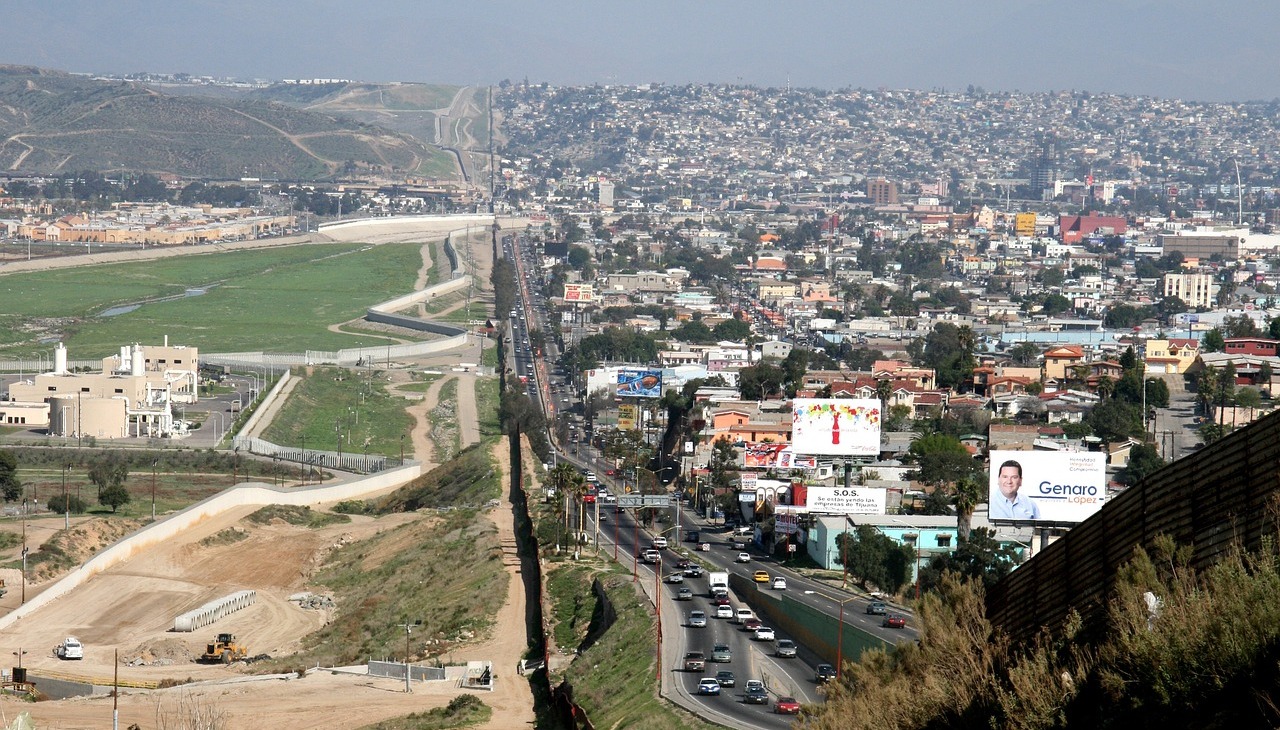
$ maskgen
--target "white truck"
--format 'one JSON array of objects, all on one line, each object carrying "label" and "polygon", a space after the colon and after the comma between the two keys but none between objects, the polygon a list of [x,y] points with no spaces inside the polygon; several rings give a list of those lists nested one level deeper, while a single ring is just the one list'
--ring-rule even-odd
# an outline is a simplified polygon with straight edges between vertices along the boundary
[{"label": "white truck", "polygon": [[80,660],[84,658],[83,646],[79,639],[75,637],[66,637],[63,643],[54,648],[54,653],[57,658],[64,660]]},{"label": "white truck", "polygon": [[723,595],[727,596],[729,592],[729,576],[728,572],[708,572],[708,579],[709,593],[714,597],[719,595]]}]

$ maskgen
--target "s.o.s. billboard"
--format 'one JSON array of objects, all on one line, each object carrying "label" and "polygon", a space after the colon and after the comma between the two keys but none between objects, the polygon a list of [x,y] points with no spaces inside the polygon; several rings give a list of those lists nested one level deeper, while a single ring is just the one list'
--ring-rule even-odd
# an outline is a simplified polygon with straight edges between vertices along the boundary
[{"label": "s.o.s. billboard", "polygon": [[1071,523],[1083,521],[1100,509],[1106,500],[1105,454],[1097,452],[994,451],[990,455],[989,494],[989,518],[994,521],[1033,521]]},{"label": "s.o.s. billboard", "polygon": [[881,401],[874,399],[834,399],[794,399],[792,406],[792,449],[798,454],[845,456],[877,456],[880,450]]}]

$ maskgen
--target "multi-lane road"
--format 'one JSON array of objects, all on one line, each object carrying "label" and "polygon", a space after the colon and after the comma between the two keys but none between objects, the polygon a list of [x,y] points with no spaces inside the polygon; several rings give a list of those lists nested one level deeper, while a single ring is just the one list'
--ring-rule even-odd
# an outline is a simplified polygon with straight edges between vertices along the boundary
[{"label": "multi-lane road", "polygon": [[[737,550],[727,529],[707,523],[689,511],[672,509],[664,522],[652,526],[670,539],[670,548],[660,551],[662,562],[656,566],[641,562],[638,556],[651,546],[656,533],[637,524],[631,510],[618,510],[611,504],[600,504],[598,516],[593,509],[583,527],[596,545],[586,549],[617,556],[624,565],[634,566],[635,578],[660,610],[662,642],[659,666],[664,695],[709,720],[735,727],[778,729],[790,725],[790,717],[774,714],[779,697],[793,697],[804,704],[824,701],[815,671],[821,660],[802,645],[793,659],[776,656],[777,639],[794,639],[778,630],[774,641],[757,641],[735,620],[716,617],[706,576],[710,571],[736,573],[750,579],[757,569],[786,578],[789,597],[834,617],[843,614],[846,630],[859,629],[892,643],[915,639],[915,631],[882,628],[881,617],[864,613],[868,600],[826,583],[813,581],[785,568],[751,548]],[[533,326],[549,332],[545,294],[537,289],[531,253],[514,234],[502,240],[503,255],[514,260],[520,297],[511,324],[513,362],[518,374],[527,377],[526,393],[543,407],[548,423],[554,422],[559,407],[576,401],[570,385],[548,364],[558,358],[553,339],[548,336],[542,357],[534,356],[527,335]],[[556,444],[556,459],[598,473],[602,486],[620,493],[619,485],[604,473],[613,466],[598,459],[595,450],[582,443]],[[734,672],[736,687],[724,688],[718,696],[698,695],[698,682],[723,670]],[[770,693],[767,705],[745,704],[744,686],[750,678],[764,681]],[[680,560],[693,560],[705,569],[700,577],[686,577],[682,583],[664,582]],[[684,672],[683,657],[690,651],[702,651],[708,660],[704,671]],[[679,543],[686,529],[698,529],[711,551],[691,551],[692,543]],[[728,663],[709,662],[715,644],[728,645],[732,657]],[[703,611],[708,617],[706,627],[690,627],[688,618],[691,611]],[[748,607],[742,596],[730,595],[731,608]],[[677,593],[681,587],[692,589],[692,597],[681,601]],[[746,564],[734,560],[741,551],[752,555]]]}]

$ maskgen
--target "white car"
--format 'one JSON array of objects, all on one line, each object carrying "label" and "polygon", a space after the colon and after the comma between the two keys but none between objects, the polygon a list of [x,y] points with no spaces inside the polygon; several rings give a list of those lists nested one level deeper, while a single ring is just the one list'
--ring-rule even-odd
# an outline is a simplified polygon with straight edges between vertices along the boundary
[{"label": "white car", "polygon": [[666,576],[665,581],[670,584],[683,583],[684,581],[684,575],[681,573],[671,573]]},{"label": "white car", "polygon": [[787,590],[787,583],[785,577],[775,577],[772,582],[772,589],[777,590]]},{"label": "white car", "polygon": [[715,618],[720,619],[733,619],[735,615],[732,607],[728,605],[719,605],[716,608]]},{"label": "white car", "polygon": [[753,639],[757,641],[773,641],[775,638],[775,633],[773,629],[765,626],[761,626],[754,632]]},{"label": "white car", "polygon": [[751,557],[749,553],[741,552],[736,555],[735,562],[742,563],[748,563],[751,561]]}]

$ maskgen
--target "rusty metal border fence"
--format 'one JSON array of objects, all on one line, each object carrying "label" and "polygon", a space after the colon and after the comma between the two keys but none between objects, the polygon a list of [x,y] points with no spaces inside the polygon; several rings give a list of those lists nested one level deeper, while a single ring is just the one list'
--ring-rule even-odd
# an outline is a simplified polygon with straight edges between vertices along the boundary
[{"label": "rusty metal border fence", "polygon": [[1256,548],[1264,536],[1274,529],[1274,516],[1269,513],[1268,503],[1280,488],[1280,411],[1231,434],[1215,444],[1159,470],[1110,501],[1099,512],[1069,532],[988,591],[987,612],[989,619],[1018,642],[1029,641],[1044,627],[1056,630],[1074,608],[1090,627],[1105,619],[1105,611],[1119,568],[1131,559],[1137,546],[1149,548],[1156,537],[1164,534],[1193,549],[1192,566],[1198,570],[1217,562],[1237,539],[1246,549]]}]

